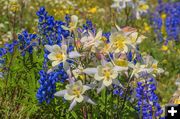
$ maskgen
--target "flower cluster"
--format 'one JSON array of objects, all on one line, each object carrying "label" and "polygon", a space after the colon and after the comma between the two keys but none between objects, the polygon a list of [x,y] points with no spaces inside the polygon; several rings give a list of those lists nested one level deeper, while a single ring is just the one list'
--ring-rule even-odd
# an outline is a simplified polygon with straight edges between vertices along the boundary
[{"label": "flower cluster", "polygon": [[179,38],[180,28],[180,2],[177,2],[173,3],[169,2],[166,3],[160,2],[156,9],[157,10],[153,13],[151,21],[152,21],[152,25],[157,36],[160,41],[165,41],[165,44],[166,46],[169,40],[174,40],[178,41],[180,37]]},{"label": "flower cluster", "polygon": [[122,11],[124,9],[129,7],[132,8],[132,12],[138,20],[139,18],[140,20],[140,17],[142,14],[147,13],[147,12],[149,8],[149,7],[146,2],[145,0],[136,0],[138,1],[134,0],[136,1],[130,0],[114,0],[114,3],[110,6],[113,8],[117,9],[118,11]]},{"label": "flower cluster", "polygon": [[37,44],[38,43],[34,40],[38,37],[37,36],[36,34],[29,34],[26,30],[24,31],[20,34],[18,36],[19,46],[19,50],[21,50],[22,57],[23,56],[25,56],[26,52],[30,53],[31,55],[33,51],[33,46],[36,46]]},{"label": "flower cluster", "polygon": [[[130,88],[132,93],[134,87],[128,83],[139,81],[143,72],[147,72],[149,75],[154,76],[163,72],[162,69],[157,67],[158,62],[148,55],[146,56],[141,56],[140,52],[137,45],[141,43],[146,37],[138,33],[136,28],[128,27],[121,28],[116,25],[116,31],[109,32],[103,33],[103,29],[96,29],[90,20],[87,20],[86,24],[83,25],[83,27],[78,27],[78,17],[75,15],[70,16],[66,14],[65,21],[66,22],[54,20],[53,16],[49,16],[44,7],[41,7],[37,13],[39,20],[38,27],[40,36],[39,38],[41,42],[44,47],[44,55],[43,70],[40,71],[40,81],[39,79],[40,87],[37,93],[37,98],[41,104],[43,102],[49,103],[55,96],[62,97],[66,100],[71,101],[70,105],[69,110],[73,109],[75,105],[84,101],[85,102],[95,105],[96,104],[93,100],[93,96],[88,95],[90,91],[99,94],[103,90],[108,90],[113,92],[121,96],[125,93],[126,88]],[[140,106],[146,107],[151,105],[151,107],[156,107],[155,111],[157,116],[161,115],[161,110],[154,92],[155,88],[155,85],[151,83],[141,84],[138,83],[137,91],[139,94],[146,93],[148,97],[147,101],[145,106],[137,104]],[[56,85],[58,83],[63,83],[64,87],[60,87],[60,91],[55,92],[57,88]],[[140,97],[136,96],[139,103],[143,100],[145,100]],[[144,90],[140,90],[139,87],[148,86],[148,91],[147,88],[143,88]],[[123,83],[127,83],[130,87],[126,87]],[[125,78],[128,79],[124,82],[121,78]],[[128,96],[128,99],[131,99],[131,96]],[[150,100],[153,104],[149,103]]]},{"label": "flower cluster", "polygon": [[158,117],[163,113],[163,109],[162,111],[160,104],[158,102],[158,98],[154,91],[156,90],[155,81],[153,78],[149,78],[149,79],[139,82],[137,82],[136,95],[137,100],[138,98],[138,102],[137,109],[141,115],[139,116],[142,117],[144,119],[148,119],[153,117],[154,114],[156,118],[157,117]]}]

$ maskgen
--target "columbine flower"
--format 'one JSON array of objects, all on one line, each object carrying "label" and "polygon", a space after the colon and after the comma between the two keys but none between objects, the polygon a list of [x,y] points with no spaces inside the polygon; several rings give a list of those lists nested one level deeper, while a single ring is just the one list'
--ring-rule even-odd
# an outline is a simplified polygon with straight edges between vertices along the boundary
[{"label": "columbine flower", "polygon": [[124,8],[126,8],[126,4],[132,2],[132,0],[112,0],[115,2],[110,6],[113,8],[119,9],[120,10]]},{"label": "columbine flower", "polygon": [[96,104],[88,97],[83,95],[85,92],[86,91],[90,89],[91,89],[91,87],[81,84],[83,83],[79,80],[77,81],[72,83],[66,86],[66,90],[59,91],[54,94],[55,96],[59,96],[63,97],[67,100],[68,100],[72,101],[70,106],[69,109],[69,110],[73,110],[72,109],[77,103],[77,102],[81,103],[79,102],[85,101],[91,104]]},{"label": "columbine flower", "polygon": [[142,35],[140,35],[137,31],[137,29],[127,26],[123,28],[122,27],[122,31],[126,34],[130,41],[133,45],[140,44],[146,37]]},{"label": "columbine flower", "polygon": [[139,1],[137,5],[136,12],[135,10],[136,14],[136,18],[139,19],[140,19],[140,14],[145,13],[146,13],[149,8],[149,7],[145,1]]},{"label": "columbine flower", "polygon": [[118,75],[118,71],[122,70],[124,70],[117,66],[113,66],[110,62],[108,63],[106,63],[102,65],[100,65],[96,68],[90,68],[84,69],[84,73],[91,75],[94,74],[94,78],[96,81],[100,81],[99,86],[97,90],[98,93],[103,89],[106,87],[111,86],[109,85],[115,84],[122,87],[122,86],[118,80],[116,79]]},{"label": "columbine flower", "polygon": [[134,77],[134,74],[137,79],[139,77],[139,73],[144,72],[150,73],[154,70],[151,68],[147,68],[146,65],[138,63],[137,63],[134,65],[133,63],[129,63],[129,67],[133,68],[133,71],[130,77],[131,79],[133,75]]},{"label": "columbine flower", "polygon": [[74,58],[82,56],[76,51],[69,52],[69,55],[67,55],[67,47],[66,45],[62,45],[60,48],[58,45],[49,46],[51,45],[45,45],[45,47],[50,53],[48,56],[48,60],[49,58],[52,62],[53,60],[52,65],[54,67],[63,62],[64,63],[66,63],[66,60],[69,58]]},{"label": "columbine flower", "polygon": [[68,30],[72,32],[73,31],[76,29],[78,22],[78,17],[76,15],[72,15],[71,17],[71,21],[70,22],[69,27],[63,26],[62,27],[64,30]]},{"label": "columbine flower", "polygon": [[115,32],[117,33],[113,33],[110,37],[110,41],[112,44],[112,48],[111,46],[112,51],[114,51],[116,53],[121,53],[119,52],[126,53],[128,52],[128,44],[129,46],[131,42],[128,40],[127,41],[128,37],[126,35],[120,32]]},{"label": "columbine flower", "polygon": [[80,39],[82,40],[80,40],[83,45],[83,48],[86,49],[91,48],[91,50],[95,52],[95,47],[97,47],[99,43],[101,38],[102,38],[102,30],[99,30],[96,35],[92,35],[94,34],[89,31],[88,32],[88,36],[85,36]]},{"label": "columbine flower", "polygon": [[[159,74],[164,72],[165,71],[161,68],[158,68],[158,61],[153,58],[153,57],[148,55],[148,56],[143,57],[144,61],[145,61],[146,67],[152,68],[154,73],[155,73]],[[155,76],[155,75],[154,74],[154,76]]]}]

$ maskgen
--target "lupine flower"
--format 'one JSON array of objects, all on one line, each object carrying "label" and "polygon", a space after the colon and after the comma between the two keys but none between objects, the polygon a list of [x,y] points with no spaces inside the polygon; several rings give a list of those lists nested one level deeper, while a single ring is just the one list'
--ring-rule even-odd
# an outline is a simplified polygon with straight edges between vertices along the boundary
[{"label": "lupine flower", "polygon": [[156,87],[154,83],[153,84],[154,79],[152,78],[148,79],[147,81],[143,82],[138,82],[137,84],[136,93],[136,97],[138,101],[137,105],[137,109],[139,113],[139,114],[143,114],[138,116],[142,117],[141,118],[145,119],[147,118],[158,117],[163,113],[163,109],[162,111],[160,104],[158,102],[158,98],[154,91],[156,90]]},{"label": "lupine flower", "polygon": [[87,96],[82,95],[86,92],[84,91],[86,91],[90,89],[91,89],[91,87],[81,84],[83,83],[79,80],[77,81],[67,85],[66,88],[66,90],[59,91],[54,94],[55,96],[59,96],[63,97],[67,100],[70,100],[71,102],[69,109],[69,110],[73,110],[71,109],[78,103],[76,102],[81,103],[84,99],[84,101],[89,103],[92,104],[96,104]]}]

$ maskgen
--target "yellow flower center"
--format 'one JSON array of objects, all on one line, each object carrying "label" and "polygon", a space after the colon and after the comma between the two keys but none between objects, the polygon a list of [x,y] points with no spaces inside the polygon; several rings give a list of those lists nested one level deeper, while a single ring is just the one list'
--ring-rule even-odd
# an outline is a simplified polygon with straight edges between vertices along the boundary
[{"label": "yellow flower center", "polygon": [[59,53],[60,54],[56,54],[56,58],[59,60],[63,60],[64,59],[64,55]]},{"label": "yellow flower center", "polygon": [[165,20],[167,16],[164,12],[163,14],[162,12],[161,17],[164,21]]},{"label": "yellow flower center", "polygon": [[81,94],[81,91],[79,87],[74,87],[72,91],[73,91],[73,95],[76,95],[78,98]]},{"label": "yellow flower center", "polygon": [[128,62],[125,60],[119,59],[115,61],[115,64],[119,66],[125,67],[128,66]]},{"label": "yellow flower center", "polygon": [[126,38],[122,35],[120,34],[114,38],[115,43],[114,41],[114,43],[115,47],[119,49],[123,49],[125,45],[125,42]]},{"label": "yellow flower center", "polygon": [[140,6],[139,4],[139,9],[141,10],[145,10],[144,11],[148,9],[149,7],[149,6],[145,4],[141,4]]},{"label": "yellow flower center", "polygon": [[105,78],[105,80],[109,80],[111,75],[111,72],[109,70],[105,69],[103,70],[103,74]]},{"label": "yellow flower center", "polygon": [[157,64],[153,64],[152,67],[152,68],[157,69]]}]

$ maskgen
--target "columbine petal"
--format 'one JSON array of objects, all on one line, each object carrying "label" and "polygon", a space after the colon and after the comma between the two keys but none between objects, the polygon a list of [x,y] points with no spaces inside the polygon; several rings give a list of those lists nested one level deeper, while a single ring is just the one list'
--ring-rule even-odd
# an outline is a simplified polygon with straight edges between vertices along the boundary
[{"label": "columbine petal", "polygon": [[61,90],[63,91],[59,91],[54,94],[55,96],[62,97],[67,93],[67,90]]},{"label": "columbine petal", "polygon": [[53,52],[55,52],[56,53],[61,51],[61,49],[58,45],[54,45],[52,46],[53,48]]},{"label": "columbine petal", "polygon": [[89,75],[94,74],[97,72],[97,68],[87,68],[83,70],[83,74],[84,73]]},{"label": "columbine petal", "polygon": [[53,60],[57,60],[56,54],[53,52],[48,55],[48,59]]},{"label": "columbine petal", "polygon": [[76,97],[75,100],[80,103],[81,102],[85,99],[84,98],[82,95],[79,95],[79,97]]},{"label": "columbine petal", "polygon": [[63,25],[61,27],[65,30],[69,30],[69,28]]},{"label": "columbine petal", "polygon": [[71,51],[73,52],[69,52],[69,58],[76,58],[81,56],[81,54],[76,51]]},{"label": "columbine petal", "polygon": [[53,61],[52,64],[53,68],[54,67],[61,63],[61,61]]},{"label": "columbine petal", "polygon": [[103,77],[100,77],[97,72],[94,77],[95,79],[95,80],[99,81],[103,79]]},{"label": "columbine petal", "polygon": [[99,84],[99,85],[97,89],[97,93],[100,93],[105,87],[103,83],[102,84],[102,80]]},{"label": "columbine petal", "polygon": [[102,36],[102,30],[100,29],[96,35],[95,38],[96,40],[100,40]]},{"label": "columbine petal", "polygon": [[76,26],[78,22],[78,17],[76,15],[72,15],[71,18],[71,22]]},{"label": "columbine petal", "polygon": [[112,84],[112,80],[103,80],[103,84],[108,87],[109,86]]},{"label": "columbine petal", "polygon": [[65,99],[67,100],[71,100],[76,97],[73,95],[69,95],[67,92],[64,96]]},{"label": "columbine petal", "polygon": [[124,67],[116,66],[114,68],[115,71],[124,71],[128,70],[128,67]]},{"label": "columbine petal", "polygon": [[70,105],[69,110],[69,111],[72,110],[72,109],[77,103],[74,99]]},{"label": "columbine petal", "polygon": [[89,96],[84,96],[85,103],[86,102],[87,102],[91,104],[95,105],[97,104],[88,97]]},{"label": "columbine petal", "polygon": [[53,47],[49,45],[45,45],[45,47],[49,52],[53,52]]},{"label": "columbine petal", "polygon": [[69,63],[65,61],[64,63],[63,61],[63,67],[65,71],[69,70],[70,68],[70,67]]}]

